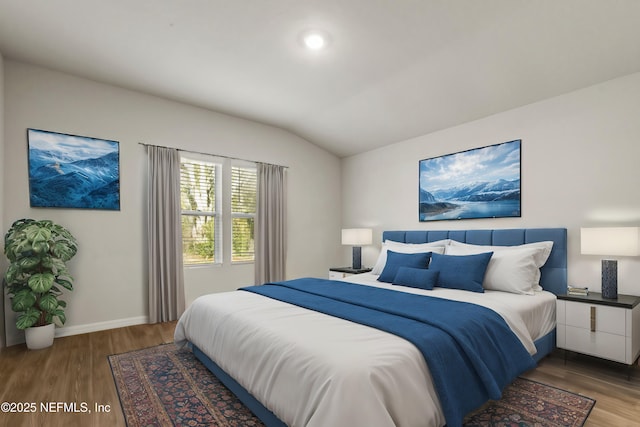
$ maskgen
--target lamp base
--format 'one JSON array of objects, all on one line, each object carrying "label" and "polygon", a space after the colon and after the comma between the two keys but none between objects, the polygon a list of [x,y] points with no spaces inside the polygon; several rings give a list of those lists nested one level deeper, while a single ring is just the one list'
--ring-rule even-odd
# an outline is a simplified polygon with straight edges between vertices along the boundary
[{"label": "lamp base", "polygon": [[361,247],[359,246],[354,246],[353,249],[353,256],[352,267],[355,271],[361,269]]},{"label": "lamp base", "polygon": [[602,260],[602,297],[609,299],[617,299],[618,295],[617,288],[617,260]]}]

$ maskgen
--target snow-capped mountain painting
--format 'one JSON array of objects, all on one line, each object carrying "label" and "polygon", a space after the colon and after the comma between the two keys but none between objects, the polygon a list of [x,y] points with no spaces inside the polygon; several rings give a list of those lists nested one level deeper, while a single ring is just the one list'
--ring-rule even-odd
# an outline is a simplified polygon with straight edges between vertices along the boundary
[{"label": "snow-capped mountain painting", "polygon": [[456,219],[510,217],[521,217],[521,207],[520,178],[521,140],[515,140],[509,142],[419,161],[419,221]]},{"label": "snow-capped mountain painting", "polygon": [[119,160],[119,142],[33,129],[28,129],[30,202],[32,207],[52,207],[120,210]]}]

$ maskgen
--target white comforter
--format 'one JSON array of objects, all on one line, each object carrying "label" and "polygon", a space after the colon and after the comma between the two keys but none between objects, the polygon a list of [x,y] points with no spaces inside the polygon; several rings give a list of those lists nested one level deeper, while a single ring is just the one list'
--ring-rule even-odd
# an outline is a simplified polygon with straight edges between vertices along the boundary
[{"label": "white comforter", "polygon": [[[288,426],[328,427],[353,426],[381,427],[402,426],[443,426],[445,422],[437,394],[434,389],[428,367],[418,349],[403,338],[365,326],[319,313],[244,291],[234,291],[203,296],[194,301],[178,322],[175,333],[175,340],[180,346],[190,340]],[[427,291],[382,284],[371,274],[348,277],[348,281],[475,303],[491,308],[501,315],[531,353],[536,352],[532,341],[552,330],[555,313],[555,296],[545,291],[532,296],[508,294],[494,291],[483,294],[447,289]]]}]

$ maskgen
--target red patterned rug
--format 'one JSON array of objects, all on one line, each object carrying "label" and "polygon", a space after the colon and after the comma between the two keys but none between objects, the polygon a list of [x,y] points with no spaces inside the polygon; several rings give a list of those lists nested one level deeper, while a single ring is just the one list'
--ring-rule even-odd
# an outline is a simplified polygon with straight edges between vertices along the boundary
[{"label": "red patterned rug", "polygon": [[[201,426],[240,427],[263,426],[261,422],[186,349],[178,349],[172,343],[123,354],[109,356],[109,360],[124,414],[128,427]],[[491,401],[465,419],[465,427],[488,426],[521,427],[532,426],[541,427],[555,427],[564,426],[579,427],[583,425],[595,403],[592,399],[522,378],[518,379],[506,389],[500,401]]]}]

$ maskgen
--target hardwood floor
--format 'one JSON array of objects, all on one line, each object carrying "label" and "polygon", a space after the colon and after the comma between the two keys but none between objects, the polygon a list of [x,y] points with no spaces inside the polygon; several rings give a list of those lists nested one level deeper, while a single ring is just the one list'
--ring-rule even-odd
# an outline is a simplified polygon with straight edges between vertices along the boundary
[{"label": "hardwood floor", "polygon": [[623,427],[640,426],[640,369],[637,364],[631,367],[586,356],[560,350],[556,350],[552,355],[542,360],[537,368],[522,376],[531,379],[589,397],[596,400],[596,404],[585,425],[587,427]]},{"label": "hardwood floor", "polygon": [[[0,350],[0,402],[11,402],[18,406],[14,409],[35,409],[35,413],[0,413],[0,427],[29,426],[39,427],[86,426],[101,427],[126,426],[108,361],[108,355],[131,351],[172,341],[175,322],[159,324],[134,326],[67,337],[57,338],[53,346],[47,349],[32,351],[27,350],[25,345],[14,346]],[[65,412],[65,407],[58,407],[58,402],[70,404],[75,403],[77,411],[84,411],[83,403],[90,412]],[[104,412],[96,413],[96,405],[103,405]],[[41,405],[48,405],[49,412],[44,411]],[[36,408],[28,407],[34,402]]]},{"label": "hardwood floor", "polygon": [[[175,322],[160,324],[134,326],[56,339],[53,346],[45,350],[28,351],[23,344],[0,350],[0,402],[14,402],[15,406],[36,403],[35,413],[0,413],[0,427],[29,426],[39,427],[76,426],[126,426],[107,359],[108,355],[131,351],[172,341]],[[542,361],[538,367],[522,376],[540,382],[594,398],[597,402],[585,426],[589,427],[640,426],[640,370],[636,365],[631,371],[631,379],[627,380],[628,370],[624,366],[573,354],[567,354],[566,363],[564,352],[558,351]],[[56,407],[57,403],[76,403],[78,411],[83,411],[83,402],[91,412],[65,412],[63,407]],[[96,413],[95,404],[104,406],[105,412]],[[49,412],[42,411],[41,405],[48,405]]]}]

